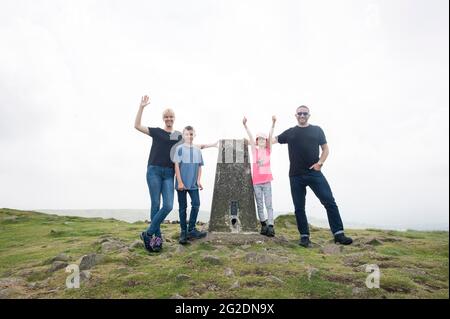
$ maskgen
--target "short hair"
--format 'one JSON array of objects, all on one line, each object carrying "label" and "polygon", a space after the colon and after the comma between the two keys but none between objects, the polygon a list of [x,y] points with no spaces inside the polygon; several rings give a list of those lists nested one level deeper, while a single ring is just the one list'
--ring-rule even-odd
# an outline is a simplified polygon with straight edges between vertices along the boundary
[{"label": "short hair", "polygon": [[189,125],[185,127],[183,131],[194,131],[195,132],[194,128],[192,128],[194,127]]},{"label": "short hair", "polygon": [[308,111],[309,113],[310,111],[309,107],[305,105],[300,105],[302,106],[297,107],[296,111],[300,108],[306,108]]},{"label": "short hair", "polygon": [[167,115],[171,115],[175,117],[175,112],[172,110],[174,109],[168,108],[164,110],[162,114],[163,118]]}]

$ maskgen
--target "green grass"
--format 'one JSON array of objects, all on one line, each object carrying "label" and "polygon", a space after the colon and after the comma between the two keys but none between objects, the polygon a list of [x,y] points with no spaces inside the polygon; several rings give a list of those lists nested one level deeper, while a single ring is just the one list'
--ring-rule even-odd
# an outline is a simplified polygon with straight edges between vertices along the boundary
[{"label": "green grass", "polygon": [[[139,222],[131,224],[111,219],[65,217],[8,209],[0,209],[0,278],[15,278],[24,279],[19,289],[9,289],[6,297],[19,298],[169,298],[177,294],[189,298],[410,298],[448,298],[448,232],[390,231],[373,229],[349,230],[348,234],[356,239],[355,245],[344,247],[342,253],[335,255],[325,255],[319,246],[330,245],[330,230],[315,227],[311,228],[312,239],[318,246],[308,250],[297,245],[298,235],[294,215],[279,216],[275,222],[277,235],[286,238],[286,242],[270,241],[243,246],[225,242],[219,244],[206,240],[197,241],[181,249],[177,242],[179,233],[178,225],[161,225],[166,240],[163,253],[150,255],[142,248],[105,253],[103,262],[91,269],[91,279],[81,283],[80,289],[66,289],[65,282],[67,275],[63,269],[49,273],[52,258],[61,253],[71,256],[71,263],[77,263],[81,256],[91,253],[101,253],[101,245],[98,240],[105,237],[111,237],[121,241],[126,247],[138,238],[138,233],[146,227],[145,223]],[[365,285],[366,275],[365,264],[378,264],[381,272],[380,289],[368,289]],[[202,259],[206,255],[217,256],[220,260],[219,266]],[[363,242],[375,237],[381,245],[368,245]],[[262,257],[263,262],[251,262],[250,255]],[[189,275],[186,280],[177,279],[179,274]],[[230,276],[224,271],[229,268],[234,274]],[[4,294],[0,279],[0,296]]]}]

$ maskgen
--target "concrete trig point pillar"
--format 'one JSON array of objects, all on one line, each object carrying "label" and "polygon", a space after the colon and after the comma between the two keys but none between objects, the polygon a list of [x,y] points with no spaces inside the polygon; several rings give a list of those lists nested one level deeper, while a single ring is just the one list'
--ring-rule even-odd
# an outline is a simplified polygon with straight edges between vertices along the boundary
[{"label": "concrete trig point pillar", "polygon": [[248,232],[258,232],[258,226],[256,213],[252,180],[250,160],[248,152],[248,144],[246,140],[220,140],[219,145],[219,151],[216,172],[214,189],[209,226],[209,231],[216,232],[231,232],[235,233]]}]

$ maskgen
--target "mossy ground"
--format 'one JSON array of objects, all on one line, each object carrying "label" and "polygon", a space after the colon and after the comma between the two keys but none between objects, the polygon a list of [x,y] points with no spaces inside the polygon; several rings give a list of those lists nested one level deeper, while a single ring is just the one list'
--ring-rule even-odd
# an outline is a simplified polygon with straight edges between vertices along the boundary
[{"label": "mossy ground", "polygon": [[[0,209],[0,298],[169,298],[175,296],[190,298],[449,298],[448,232],[390,231],[371,229],[346,231],[356,240],[353,245],[335,249],[330,253],[324,252],[324,248],[334,247],[328,230],[314,227],[311,233],[315,247],[307,250],[299,246],[294,215],[279,216],[276,221],[277,238],[271,239],[255,234],[246,243],[237,241],[203,239],[186,246],[180,246],[177,241],[179,225],[161,225],[166,239],[163,252],[158,254],[149,254],[141,247],[128,249],[129,245],[137,239],[139,233],[147,227],[143,222],[131,224],[111,219],[65,217],[8,209]],[[51,259],[62,252],[70,256],[70,263],[76,263],[82,255],[99,252],[105,256],[102,263],[90,269],[91,279],[82,282],[80,289],[67,289],[65,268],[50,273]],[[380,289],[368,289],[365,284],[367,274],[364,266],[368,264],[377,264],[381,269]],[[127,248],[104,252],[99,238],[114,238]],[[212,261],[204,256],[213,256]]]}]

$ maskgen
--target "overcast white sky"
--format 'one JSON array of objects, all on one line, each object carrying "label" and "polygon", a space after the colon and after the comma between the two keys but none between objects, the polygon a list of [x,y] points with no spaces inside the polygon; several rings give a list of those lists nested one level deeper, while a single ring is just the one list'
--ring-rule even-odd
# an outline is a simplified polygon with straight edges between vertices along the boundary
[{"label": "overcast white sky", "polygon": [[[153,103],[144,111],[143,125],[162,126],[161,111],[171,106],[177,113],[176,128],[180,129],[189,124],[197,128],[197,142],[210,142],[223,138],[241,138],[245,136],[240,119],[246,114],[252,131],[268,131],[272,113],[278,116],[276,134],[296,124],[293,113],[299,104],[311,106],[311,123],[323,127],[332,151],[323,170],[331,185],[345,222],[403,227],[448,229],[449,185],[448,115],[449,111],[449,5],[447,0],[247,1],[243,0],[147,1],[34,1],[0,0],[0,206],[23,209],[104,208],[146,208],[150,205],[145,175],[151,139],[132,128],[141,95],[150,94]],[[272,158],[274,207],[277,212],[293,211],[289,187],[287,146],[276,145]],[[204,150],[205,168],[201,210],[210,210],[216,163],[217,149]],[[325,218],[325,212],[316,198],[309,193],[307,209],[310,216]]]}]

